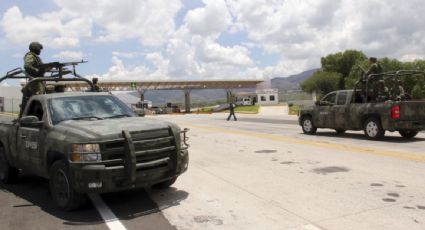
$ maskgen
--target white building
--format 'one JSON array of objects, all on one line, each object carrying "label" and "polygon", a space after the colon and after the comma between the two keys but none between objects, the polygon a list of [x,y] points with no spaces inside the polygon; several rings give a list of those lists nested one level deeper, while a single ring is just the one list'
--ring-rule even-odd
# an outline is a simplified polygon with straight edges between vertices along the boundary
[{"label": "white building", "polygon": [[0,86],[0,112],[11,112],[18,113],[20,109],[20,105],[22,100],[21,86]]},{"label": "white building", "polygon": [[260,105],[277,105],[278,103],[278,89],[260,89],[256,91],[257,97],[257,103]]}]

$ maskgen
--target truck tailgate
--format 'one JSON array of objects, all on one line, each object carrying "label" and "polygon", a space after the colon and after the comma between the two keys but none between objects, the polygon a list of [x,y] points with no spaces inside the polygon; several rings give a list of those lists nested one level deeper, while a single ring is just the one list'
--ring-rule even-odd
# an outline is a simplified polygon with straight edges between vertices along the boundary
[{"label": "truck tailgate", "polygon": [[402,101],[400,104],[400,120],[419,121],[425,121],[425,101]]}]

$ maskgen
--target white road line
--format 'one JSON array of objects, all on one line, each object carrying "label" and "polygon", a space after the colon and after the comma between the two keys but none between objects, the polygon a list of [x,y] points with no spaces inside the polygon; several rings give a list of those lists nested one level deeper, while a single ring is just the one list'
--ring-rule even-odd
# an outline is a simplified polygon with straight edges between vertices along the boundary
[{"label": "white road line", "polygon": [[322,230],[322,229],[310,224],[306,225],[305,224],[302,228],[305,230]]},{"label": "white road line", "polygon": [[127,230],[124,226],[115,215],[112,211],[104,202],[101,197],[97,194],[89,194],[89,196],[97,210],[107,225],[110,230]]}]

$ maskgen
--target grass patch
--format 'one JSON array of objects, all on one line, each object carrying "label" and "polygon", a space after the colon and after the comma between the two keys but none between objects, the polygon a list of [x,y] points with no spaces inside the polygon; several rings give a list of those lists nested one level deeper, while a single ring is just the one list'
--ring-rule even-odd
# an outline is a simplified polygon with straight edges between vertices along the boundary
[{"label": "grass patch", "polygon": [[298,105],[291,105],[287,107],[289,108],[288,113],[290,115],[298,115],[300,110],[300,106]]},{"label": "grass patch", "polygon": [[235,108],[235,112],[250,113],[258,113],[259,111],[259,105],[255,105],[251,106],[238,106]]},{"label": "grass patch", "polygon": [[210,107],[206,107],[200,108],[196,111],[199,112],[204,112],[208,113],[213,112],[213,108],[215,107],[212,106]]}]

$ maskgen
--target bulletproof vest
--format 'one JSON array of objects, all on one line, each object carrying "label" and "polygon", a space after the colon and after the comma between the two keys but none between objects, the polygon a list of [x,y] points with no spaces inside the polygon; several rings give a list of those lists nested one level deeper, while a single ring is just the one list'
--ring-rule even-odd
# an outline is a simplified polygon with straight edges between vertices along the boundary
[{"label": "bulletproof vest", "polygon": [[24,57],[25,62],[30,55],[31,55],[33,59],[32,58],[33,62],[31,63],[25,63],[25,64],[24,67],[25,71],[30,75],[33,77],[43,77],[44,75],[44,70],[40,69],[39,66],[40,65],[44,64],[43,63],[40,57],[32,52],[28,52]]}]

